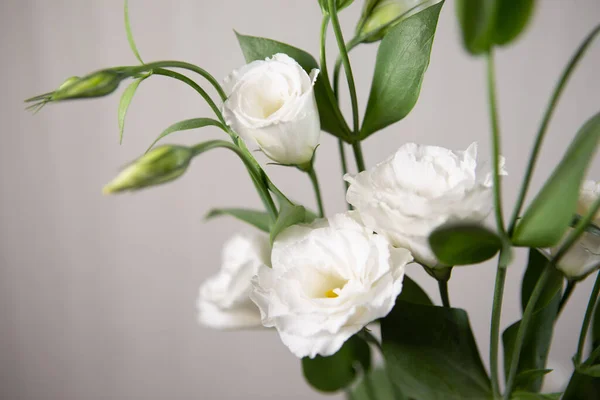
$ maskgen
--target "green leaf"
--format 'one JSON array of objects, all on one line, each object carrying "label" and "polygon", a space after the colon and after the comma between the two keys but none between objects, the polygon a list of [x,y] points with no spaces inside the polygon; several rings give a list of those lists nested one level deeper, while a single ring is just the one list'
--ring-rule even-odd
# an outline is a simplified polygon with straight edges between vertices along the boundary
[{"label": "green leaf", "polygon": [[402,291],[398,297],[397,300],[406,302],[411,303],[425,305],[433,305],[433,303],[427,294],[416,282],[406,275],[405,275],[403,280],[403,284]]},{"label": "green leaf", "polygon": [[210,118],[195,118],[178,122],[170,126],[161,133],[152,143],[146,151],[148,151],[154,147],[156,143],[165,137],[175,132],[187,130],[195,129],[207,126],[215,126],[225,130],[222,124],[218,121],[214,120]]},{"label": "green leaf", "polygon": [[130,24],[129,15],[128,4],[128,0],[124,0],[124,17],[127,39],[129,43],[130,47],[136,58],[141,64],[144,64],[138,51],[133,36]]},{"label": "green leaf", "polygon": [[572,376],[562,399],[563,400],[580,400],[597,399],[598,393],[600,393],[600,378],[592,377],[575,371]]},{"label": "green leaf", "polygon": [[502,247],[502,240],[494,233],[486,228],[476,224],[468,223],[450,223],[442,226],[433,231],[429,238],[429,242],[433,251],[436,256],[442,263],[453,266],[475,264],[482,262],[493,257]]},{"label": "green leaf", "polygon": [[142,77],[133,81],[124,91],[120,100],[118,111],[118,115],[119,133],[120,143],[122,143],[124,130],[125,120],[128,109],[131,102],[138,88],[141,83],[146,77]]},{"label": "green leaf", "polygon": [[[308,74],[313,69],[320,69],[317,61],[308,53],[302,50],[284,43],[265,38],[242,35],[236,32],[237,38],[242,49],[245,58],[247,63],[257,60],[263,60],[278,53],[282,53],[286,54],[297,61]],[[314,91],[320,116],[321,128],[337,137],[345,138],[345,131],[343,126],[339,122],[334,111],[336,106],[331,102],[327,94],[327,90],[325,82],[318,77],[314,87]]]},{"label": "green leaf", "polygon": [[398,301],[389,315],[382,320],[383,352],[391,382],[409,399],[445,400],[488,399],[492,397],[490,381],[483,366],[465,310],[414,304]]},{"label": "green leaf", "polygon": [[530,387],[530,385],[534,385],[539,380],[543,379],[544,376],[553,371],[550,369],[536,369],[532,370],[528,370],[522,371],[518,373],[515,379],[515,387]]},{"label": "green leaf", "polygon": [[350,385],[355,379],[359,373],[364,373],[370,369],[371,361],[371,357],[369,345],[363,340],[355,335],[345,342],[338,352],[331,356],[326,357],[318,356],[312,359],[307,357],[302,359],[303,374],[309,384],[318,390],[325,392],[335,392]]},{"label": "green leaf", "polygon": [[485,53],[491,48],[493,40],[495,34],[494,29],[495,19],[494,19],[496,3],[499,0],[479,0],[475,1],[469,0],[456,0],[456,12],[461,28],[462,38],[463,44],[467,51],[474,55]]},{"label": "green leaf", "polygon": [[[531,322],[525,336],[518,366],[517,373],[522,374],[534,370],[544,370],[545,368],[553,333],[554,322],[557,316],[563,285],[563,277],[558,270],[554,269],[535,307]],[[529,262],[523,279],[522,292],[522,303],[524,309],[529,299],[531,294],[543,270],[550,267],[545,257],[537,249],[530,249]],[[520,325],[520,320],[507,328],[503,333],[505,373],[507,373],[511,363],[513,350]],[[543,380],[543,374],[523,381],[515,386],[519,389],[537,392],[541,387]]]},{"label": "green leaf", "polygon": [[389,378],[386,371],[382,368],[377,368],[371,370],[368,374],[364,375],[358,384],[354,387],[352,389],[349,395],[349,400],[399,400],[404,398],[394,390],[394,387]]},{"label": "green leaf", "polygon": [[583,365],[581,366],[577,369],[579,373],[586,375],[591,377],[600,378],[600,364],[598,365]]},{"label": "green leaf", "polygon": [[528,208],[516,228],[513,237],[513,243],[520,246],[535,247],[541,248],[553,246],[559,242],[569,227],[576,209],[581,184],[589,164],[593,157],[600,137],[600,112],[586,122],[577,134],[560,163]]},{"label": "green leaf", "polygon": [[523,32],[531,18],[533,13],[535,2],[534,0],[498,0],[498,9],[496,13],[495,26],[493,39],[496,44],[501,45],[506,45],[514,40]]},{"label": "green leaf", "polygon": [[522,391],[515,391],[510,398],[512,400],[559,400],[562,393],[556,393],[546,394],[534,393]]},{"label": "green leaf", "polygon": [[406,117],[416,104],[420,91],[424,75],[429,63],[431,49],[439,15],[443,1],[426,9],[402,21],[390,30],[383,39],[379,47],[371,90],[359,138],[363,139],[375,132]]},{"label": "green leaf", "polygon": [[220,209],[211,209],[204,218],[208,220],[220,216],[228,215],[247,223],[267,233],[270,231],[270,217],[268,213],[263,211],[254,210],[238,208],[224,208]]},{"label": "green leaf", "polygon": [[307,217],[305,208],[301,206],[288,202],[282,202],[280,210],[277,219],[271,229],[270,236],[271,243],[273,243],[278,235],[284,230],[290,226],[305,222]]},{"label": "green leaf", "polygon": [[593,349],[598,348],[600,347],[600,297],[598,301],[596,304],[594,313],[593,317],[592,328],[592,347]]}]

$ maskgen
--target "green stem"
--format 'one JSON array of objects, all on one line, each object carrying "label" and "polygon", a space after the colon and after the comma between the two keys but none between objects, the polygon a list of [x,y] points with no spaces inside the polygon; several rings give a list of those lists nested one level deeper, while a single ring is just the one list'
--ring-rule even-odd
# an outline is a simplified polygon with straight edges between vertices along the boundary
[{"label": "green stem", "polygon": [[329,16],[324,16],[322,21],[320,35],[320,75],[319,79],[323,80],[327,96],[332,105],[333,111],[345,134],[344,140],[350,140],[351,132],[340,109],[335,95],[332,90],[328,72],[326,53],[326,36],[329,20]]},{"label": "green stem", "polygon": [[499,360],[498,360],[500,336],[500,325],[503,297],[506,275],[506,266],[501,266],[499,261],[503,258],[500,255],[496,275],[492,311],[491,319],[490,338],[490,368],[493,393],[495,398],[500,398],[499,369]]},{"label": "green stem", "polygon": [[[338,146],[340,157],[342,173],[342,176],[345,176],[348,172],[346,154],[343,140],[339,139],[338,140]],[[347,181],[343,180],[344,184],[345,192],[346,193],[349,187],[349,183]],[[347,205],[348,209],[351,209],[351,206],[348,202]]]},{"label": "green stem", "polygon": [[507,377],[506,390],[504,394],[504,399],[506,400],[510,399],[515,380],[520,357],[524,342],[524,339],[533,315],[537,303],[550,276],[553,271],[553,263],[549,262],[545,267],[534,288],[523,314],[517,334],[512,354],[511,361]]},{"label": "green stem", "polygon": [[558,310],[557,314],[557,318],[561,313],[571,296],[577,283],[577,282],[573,280],[569,280],[566,287],[561,299]]},{"label": "green stem", "polygon": [[443,306],[448,308],[452,307],[450,305],[449,297],[448,284],[448,280],[438,280],[438,286]]},{"label": "green stem", "polygon": [[214,102],[206,92],[195,82],[191,79],[184,75],[177,72],[165,69],[159,68],[153,69],[153,74],[165,76],[173,78],[181,81],[187,84],[197,91],[204,99],[216,115],[221,123],[226,124],[224,120],[223,116],[220,110]]},{"label": "green stem", "polygon": [[541,124],[531,153],[526,171],[514,209],[509,227],[509,236],[513,234],[517,220],[523,206],[538,156],[550,121],[552,117],[557,104],[564,90],[569,79],[579,62],[594,39],[600,32],[600,24],[593,29],[572,57],[565,69],[554,91],[546,110]]},{"label": "green stem", "polygon": [[153,70],[157,68],[179,68],[189,70],[199,74],[207,80],[216,90],[223,101],[227,100],[227,96],[219,83],[212,75],[202,68],[190,63],[178,61],[172,61],[161,61],[150,63],[135,67],[130,68],[131,73],[138,73]]},{"label": "green stem", "polygon": [[[339,55],[334,66],[333,81],[333,90],[336,97],[339,101],[339,81],[342,63],[342,59]],[[361,43],[356,36],[352,39],[346,43],[346,48],[348,53]]]},{"label": "green stem", "polygon": [[325,214],[322,200],[320,188],[318,180],[315,169],[311,165],[311,167],[307,172],[309,176],[315,192],[318,208],[320,217],[323,218]]},{"label": "green stem", "polygon": [[578,342],[577,351],[574,357],[574,362],[576,367],[580,365],[582,358],[586,339],[590,324],[592,319],[593,313],[597,300],[598,296],[600,292],[600,272],[598,272],[596,280],[589,299]]},{"label": "green stem", "polygon": [[361,172],[365,170],[365,164],[362,152],[361,142],[354,142],[352,145],[356,161],[358,172]]},{"label": "green stem", "polygon": [[492,133],[493,157],[493,167],[494,177],[493,175],[495,213],[497,226],[498,231],[504,236],[506,235],[503,217],[501,193],[501,182],[499,173],[500,163],[500,132],[497,108],[495,82],[495,74],[493,50],[490,50],[487,54],[487,74],[490,114]]},{"label": "green stem", "polygon": [[340,25],[337,14],[336,4],[336,0],[328,0],[328,5],[330,12],[332,27],[334,31],[342,59],[349,88],[351,100],[353,117],[353,134],[357,136],[359,129],[359,123],[358,104],[355,84],[352,70]]}]

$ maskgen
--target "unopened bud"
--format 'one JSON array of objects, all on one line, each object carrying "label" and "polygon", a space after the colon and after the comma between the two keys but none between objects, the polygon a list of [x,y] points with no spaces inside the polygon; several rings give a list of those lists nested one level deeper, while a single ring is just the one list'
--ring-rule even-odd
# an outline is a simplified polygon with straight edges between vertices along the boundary
[{"label": "unopened bud", "polygon": [[181,146],[165,145],[153,149],[130,164],[114,179],[104,187],[103,194],[109,194],[139,189],[164,183],[174,180],[183,174],[186,170],[190,161],[194,155],[194,151],[190,148]]},{"label": "unopened bud", "polygon": [[128,75],[112,70],[102,70],[80,78],[74,77],[67,79],[52,95],[50,100],[55,101],[82,98],[99,97],[110,94],[118,88],[119,84]]}]

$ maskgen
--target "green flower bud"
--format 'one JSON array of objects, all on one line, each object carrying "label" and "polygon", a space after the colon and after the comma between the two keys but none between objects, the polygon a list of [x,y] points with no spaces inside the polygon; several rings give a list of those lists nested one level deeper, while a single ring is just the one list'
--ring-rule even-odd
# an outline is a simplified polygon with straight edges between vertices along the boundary
[{"label": "green flower bud", "polygon": [[66,80],[51,96],[50,101],[55,101],[81,98],[100,97],[110,94],[118,88],[119,84],[128,75],[112,70],[103,70],[91,74],[81,78],[73,77]]},{"label": "green flower bud", "polygon": [[[358,37],[369,36],[362,41],[367,43],[374,42],[382,39],[388,31],[400,21],[402,17],[406,18],[442,0],[366,0],[357,28],[356,33]],[[386,25],[397,19],[397,21],[387,27]]]},{"label": "green flower bud", "polygon": [[[352,4],[354,0],[336,0],[336,8],[337,12],[338,12]],[[328,0],[318,0],[323,14],[329,14]]]},{"label": "green flower bud", "polygon": [[109,194],[140,189],[168,182],[176,179],[184,173],[194,155],[193,149],[183,146],[165,145],[153,149],[130,164],[114,179],[103,188],[103,194]]}]

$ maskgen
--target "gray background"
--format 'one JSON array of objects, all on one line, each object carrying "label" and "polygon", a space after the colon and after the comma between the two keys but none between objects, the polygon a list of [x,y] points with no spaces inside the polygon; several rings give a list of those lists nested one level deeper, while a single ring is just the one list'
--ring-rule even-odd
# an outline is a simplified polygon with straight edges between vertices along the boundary
[{"label": "gray background", "polygon": [[[23,111],[22,99],[55,88],[68,76],[85,74],[100,67],[136,63],[125,40],[121,0],[5,0],[0,3],[0,122],[2,128],[0,150],[0,398],[5,399],[296,399],[319,398],[303,381],[299,361],[284,347],[273,332],[218,332],[196,325],[194,304],[198,285],[219,267],[220,245],[235,232],[246,227],[228,218],[203,224],[202,215],[213,206],[261,206],[240,162],[231,154],[219,150],[202,156],[185,176],[173,184],[131,195],[102,197],[101,188],[123,164],[140,154],[157,134],[174,121],[211,114],[194,91],[177,82],[158,77],[143,82],[128,116],[124,145],[118,146],[117,117],[118,96],[50,106],[34,117]],[[138,46],[145,60],[178,59],[200,64],[220,78],[244,62],[232,30],[275,38],[317,54],[320,13],[315,0],[191,0],[153,1],[131,0],[130,12]],[[600,21],[600,3],[596,0],[546,0],[540,3],[533,24],[521,41],[497,55],[504,153],[510,174],[504,181],[506,205],[512,205],[537,124],[559,73],[582,38]],[[418,105],[407,119],[368,139],[363,145],[368,166],[378,162],[409,140],[461,149],[477,139],[484,157],[489,155],[484,66],[482,60],[468,57],[461,48],[451,0],[443,9],[430,65]],[[597,42],[567,89],[551,127],[532,187],[538,189],[579,126],[600,106],[600,47]],[[467,309],[486,363],[495,266],[490,264],[455,270],[450,286],[453,305]],[[554,381],[559,382],[568,371],[591,282],[581,284],[556,327],[551,367],[558,367]],[[324,134],[316,163],[322,182],[328,213],[345,209],[335,139]],[[291,197],[315,207],[308,179],[294,170],[268,166],[268,173]],[[352,55],[362,110],[366,104],[376,46],[361,46]],[[519,253],[508,273],[503,325],[519,318],[518,294],[525,254]],[[223,136],[213,128],[176,134],[170,141],[188,143]],[[361,0],[341,16],[348,39],[359,12]],[[438,300],[435,283],[415,267],[409,272]],[[594,163],[589,176],[600,179],[600,164]],[[334,40],[329,41],[331,64],[336,54]]]}]

